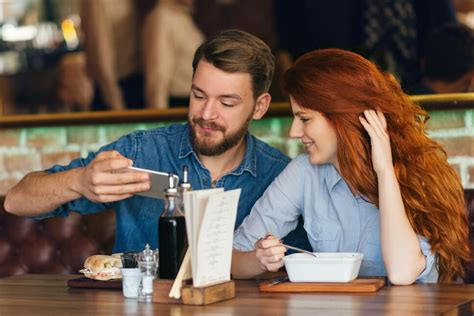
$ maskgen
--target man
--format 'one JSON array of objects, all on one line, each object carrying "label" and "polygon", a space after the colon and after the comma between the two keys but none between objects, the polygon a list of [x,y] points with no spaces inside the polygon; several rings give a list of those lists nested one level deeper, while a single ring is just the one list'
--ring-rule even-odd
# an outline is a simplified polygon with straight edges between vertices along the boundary
[{"label": "man", "polygon": [[236,228],[249,213],[251,208],[267,187],[286,165],[289,159],[279,151],[260,141],[248,133],[249,122],[253,119],[259,120],[267,111],[271,98],[268,92],[274,69],[274,59],[268,46],[262,41],[245,32],[230,29],[210,38],[197,49],[193,62],[193,77],[187,124],[131,133],[91,154],[86,158],[75,159],[67,166],[55,166],[48,170],[28,174],[6,194],[5,207],[6,211],[19,215],[35,216],[40,218],[59,215],[67,216],[70,211],[76,211],[82,214],[96,213],[111,207],[115,208],[117,223],[114,252],[142,250],[147,242],[154,248],[158,246],[157,227],[158,218],[163,209],[163,201],[134,195],[150,188],[148,174],[131,172],[115,172],[131,165],[142,168],[175,173],[182,177],[182,167],[188,165],[190,172],[189,179],[194,189],[203,189],[223,186],[226,190],[242,188],[236,223]]},{"label": "man", "polygon": [[423,79],[408,91],[412,94],[427,94],[450,93],[457,93],[470,92],[472,88],[472,81],[474,77],[474,42],[473,31],[467,26],[460,24],[446,24],[435,30],[427,38],[422,63]]}]

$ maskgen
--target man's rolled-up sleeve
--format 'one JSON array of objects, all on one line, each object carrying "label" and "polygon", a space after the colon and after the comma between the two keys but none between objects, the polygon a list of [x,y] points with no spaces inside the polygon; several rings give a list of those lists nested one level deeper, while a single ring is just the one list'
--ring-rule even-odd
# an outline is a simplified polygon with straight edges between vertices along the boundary
[{"label": "man's rolled-up sleeve", "polygon": [[[56,173],[87,166],[101,152],[106,151],[115,150],[124,156],[131,159],[135,159],[134,153],[131,150],[133,143],[133,137],[127,135],[122,137],[118,140],[102,147],[96,152],[91,152],[84,158],[79,157],[73,160],[67,165],[55,165],[43,171],[49,173]],[[111,207],[113,203],[96,203],[91,201],[84,197],[66,203],[56,209],[46,213],[32,217],[32,219],[39,220],[52,217],[60,216],[67,217],[72,210],[83,215],[96,213]]]}]

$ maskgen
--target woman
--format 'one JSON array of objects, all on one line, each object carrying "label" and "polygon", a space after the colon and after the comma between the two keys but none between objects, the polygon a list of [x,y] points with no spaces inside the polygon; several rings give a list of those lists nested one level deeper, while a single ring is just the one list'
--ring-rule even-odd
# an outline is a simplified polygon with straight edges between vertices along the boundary
[{"label": "woman", "polygon": [[283,264],[282,259],[286,250],[278,241],[295,227],[299,214],[305,218],[305,228],[314,251],[329,252],[364,252],[360,275],[387,275],[393,284],[410,284],[414,282],[451,282],[464,275],[463,264],[469,257],[467,222],[464,207],[463,190],[457,175],[447,162],[445,153],[439,144],[427,137],[424,130],[427,113],[409,100],[393,77],[382,73],[373,64],[357,54],[338,49],[323,49],[304,54],[285,75],[285,89],[289,95],[294,118],[290,132],[291,137],[300,139],[307,154],[294,159],[267,190],[235,233],[232,273],[235,278],[249,278],[266,271],[277,271]]}]

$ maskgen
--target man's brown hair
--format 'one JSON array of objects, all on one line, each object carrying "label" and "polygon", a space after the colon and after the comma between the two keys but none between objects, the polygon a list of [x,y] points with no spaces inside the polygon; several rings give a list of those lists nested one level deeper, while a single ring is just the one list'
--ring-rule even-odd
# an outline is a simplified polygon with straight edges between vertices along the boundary
[{"label": "man's brown hair", "polygon": [[193,75],[196,70],[198,65],[201,60],[211,63],[215,67],[225,72],[234,73],[248,73],[251,77],[253,94],[255,98],[268,91],[270,87],[274,72],[275,63],[273,55],[270,48],[260,39],[246,32],[239,30],[225,30],[207,39],[197,50],[194,56],[193,63]]}]

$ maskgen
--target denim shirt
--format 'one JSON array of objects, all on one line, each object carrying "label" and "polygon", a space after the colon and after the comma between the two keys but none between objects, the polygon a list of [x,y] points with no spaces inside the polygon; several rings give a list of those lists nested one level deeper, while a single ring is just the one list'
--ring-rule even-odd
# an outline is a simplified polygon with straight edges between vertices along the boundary
[{"label": "denim shirt", "polygon": [[[56,165],[46,171],[52,173],[88,165],[101,151],[115,150],[133,161],[133,166],[164,172],[171,172],[178,175],[182,180],[182,169],[185,164],[189,169],[189,181],[195,190],[212,188],[211,174],[200,161],[190,142],[188,124],[175,124],[167,127],[144,131],[137,131],[129,134],[110,144],[103,147],[96,153],[91,153],[85,158],[79,158],[74,160],[67,166]],[[94,203],[83,197],[65,204],[51,212],[35,218],[42,218],[54,216],[67,216],[71,210],[83,214],[97,213],[111,207],[115,208],[116,216],[116,228],[114,252],[131,251],[139,251],[144,249],[146,243],[150,244],[152,248],[158,247],[158,219],[163,209],[163,200],[139,196],[135,196],[121,201],[110,203]],[[263,193],[268,186],[289,162],[289,158],[276,149],[257,139],[248,133],[246,137],[246,152],[243,160],[237,168],[218,179],[214,187],[222,187],[228,190],[241,188],[241,196],[239,202],[236,223],[237,228],[249,213],[254,203]]]},{"label": "denim shirt", "polygon": [[[233,246],[237,249],[247,251],[253,249],[255,241],[267,232],[271,232],[277,237],[281,238],[296,227],[298,217],[302,215],[304,220],[304,226],[313,250],[319,252],[359,252],[364,254],[359,275],[364,276],[387,276],[382,256],[380,234],[380,213],[376,206],[359,195],[353,195],[347,184],[333,165],[311,165],[307,155],[302,155],[293,160],[269,187],[263,196],[257,201],[249,215],[235,233]],[[421,250],[426,259],[426,269],[418,276],[418,282],[437,282],[437,271],[435,263],[435,257],[426,238],[418,236]]]}]

